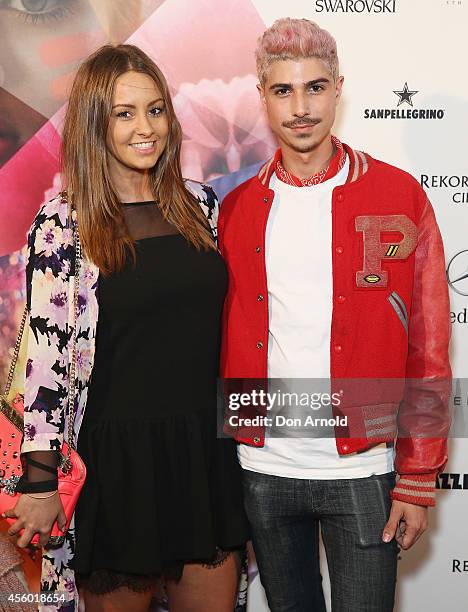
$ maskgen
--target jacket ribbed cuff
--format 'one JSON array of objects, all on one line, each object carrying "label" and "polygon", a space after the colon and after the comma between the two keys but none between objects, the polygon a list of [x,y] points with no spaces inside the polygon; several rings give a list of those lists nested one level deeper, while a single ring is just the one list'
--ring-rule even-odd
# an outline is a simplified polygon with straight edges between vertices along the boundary
[{"label": "jacket ribbed cuff", "polygon": [[400,474],[395,487],[391,493],[392,499],[421,506],[435,506],[435,485],[437,472],[423,474]]}]

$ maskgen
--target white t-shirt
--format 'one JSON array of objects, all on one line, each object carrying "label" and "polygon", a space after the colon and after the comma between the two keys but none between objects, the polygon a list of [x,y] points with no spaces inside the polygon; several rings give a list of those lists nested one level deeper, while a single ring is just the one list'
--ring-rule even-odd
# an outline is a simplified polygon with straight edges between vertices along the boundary
[{"label": "white t-shirt", "polygon": [[[330,368],[330,343],[333,289],[332,276],[332,226],[331,205],[333,188],[345,183],[349,169],[349,158],[336,176],[316,186],[298,188],[279,181],[274,173],[269,185],[275,193],[266,229],[266,261],[269,308],[268,373],[270,379],[284,379],[288,391],[295,391],[293,379],[322,379],[322,384],[317,383],[317,389],[323,392],[324,380],[329,386]],[[264,447],[260,448],[240,444],[237,451],[243,469],[284,477],[314,479],[333,479],[365,477],[393,470],[394,449],[382,444],[364,452],[343,456],[338,454],[334,437],[313,438],[269,437],[267,432]],[[303,388],[303,382],[297,381],[298,391]],[[309,386],[314,386],[313,380],[308,382]]]}]

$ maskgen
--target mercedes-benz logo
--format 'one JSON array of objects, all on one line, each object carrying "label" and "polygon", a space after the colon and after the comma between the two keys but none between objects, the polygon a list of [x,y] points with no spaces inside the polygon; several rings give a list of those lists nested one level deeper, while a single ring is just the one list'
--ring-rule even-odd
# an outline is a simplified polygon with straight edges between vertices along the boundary
[{"label": "mercedes-benz logo", "polygon": [[451,289],[460,295],[464,296],[468,296],[468,249],[455,254],[447,265],[446,274],[448,283]]}]

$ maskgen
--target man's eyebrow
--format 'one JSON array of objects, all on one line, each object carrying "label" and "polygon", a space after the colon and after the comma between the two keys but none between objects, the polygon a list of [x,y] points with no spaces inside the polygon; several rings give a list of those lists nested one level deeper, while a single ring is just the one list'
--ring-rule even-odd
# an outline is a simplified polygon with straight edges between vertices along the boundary
[{"label": "man's eyebrow", "polygon": [[[325,77],[321,77],[307,82],[304,85],[308,88],[315,85],[320,84],[330,83],[329,79]],[[272,91],[278,89],[293,89],[293,83],[275,83],[268,88]]]},{"label": "man's eyebrow", "polygon": [[[132,104],[120,103],[113,105],[112,109],[113,109],[117,107],[122,107],[134,109],[136,108],[136,106]],[[150,106],[160,101],[163,101],[163,98],[159,98],[149,102],[147,106]]]},{"label": "man's eyebrow", "polygon": [[290,89],[292,88],[292,84],[290,83],[273,83],[269,88],[270,90],[281,89]]},{"label": "man's eyebrow", "polygon": [[310,81],[305,84],[307,88],[308,87],[313,86],[319,84],[326,83],[330,83],[330,79],[329,79],[325,77],[320,77],[320,78],[313,80]]}]

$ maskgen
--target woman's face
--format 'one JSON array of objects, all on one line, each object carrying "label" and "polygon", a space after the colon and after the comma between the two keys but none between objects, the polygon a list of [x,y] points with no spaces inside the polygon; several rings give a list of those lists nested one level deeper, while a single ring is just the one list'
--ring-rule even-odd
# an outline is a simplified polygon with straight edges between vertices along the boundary
[{"label": "woman's face", "polygon": [[145,74],[132,71],[128,71],[117,79],[114,91],[112,111],[107,135],[108,161],[110,174],[120,173],[130,170],[142,171],[154,167],[166,147],[169,130],[167,114],[163,97],[161,92],[151,77]]}]

